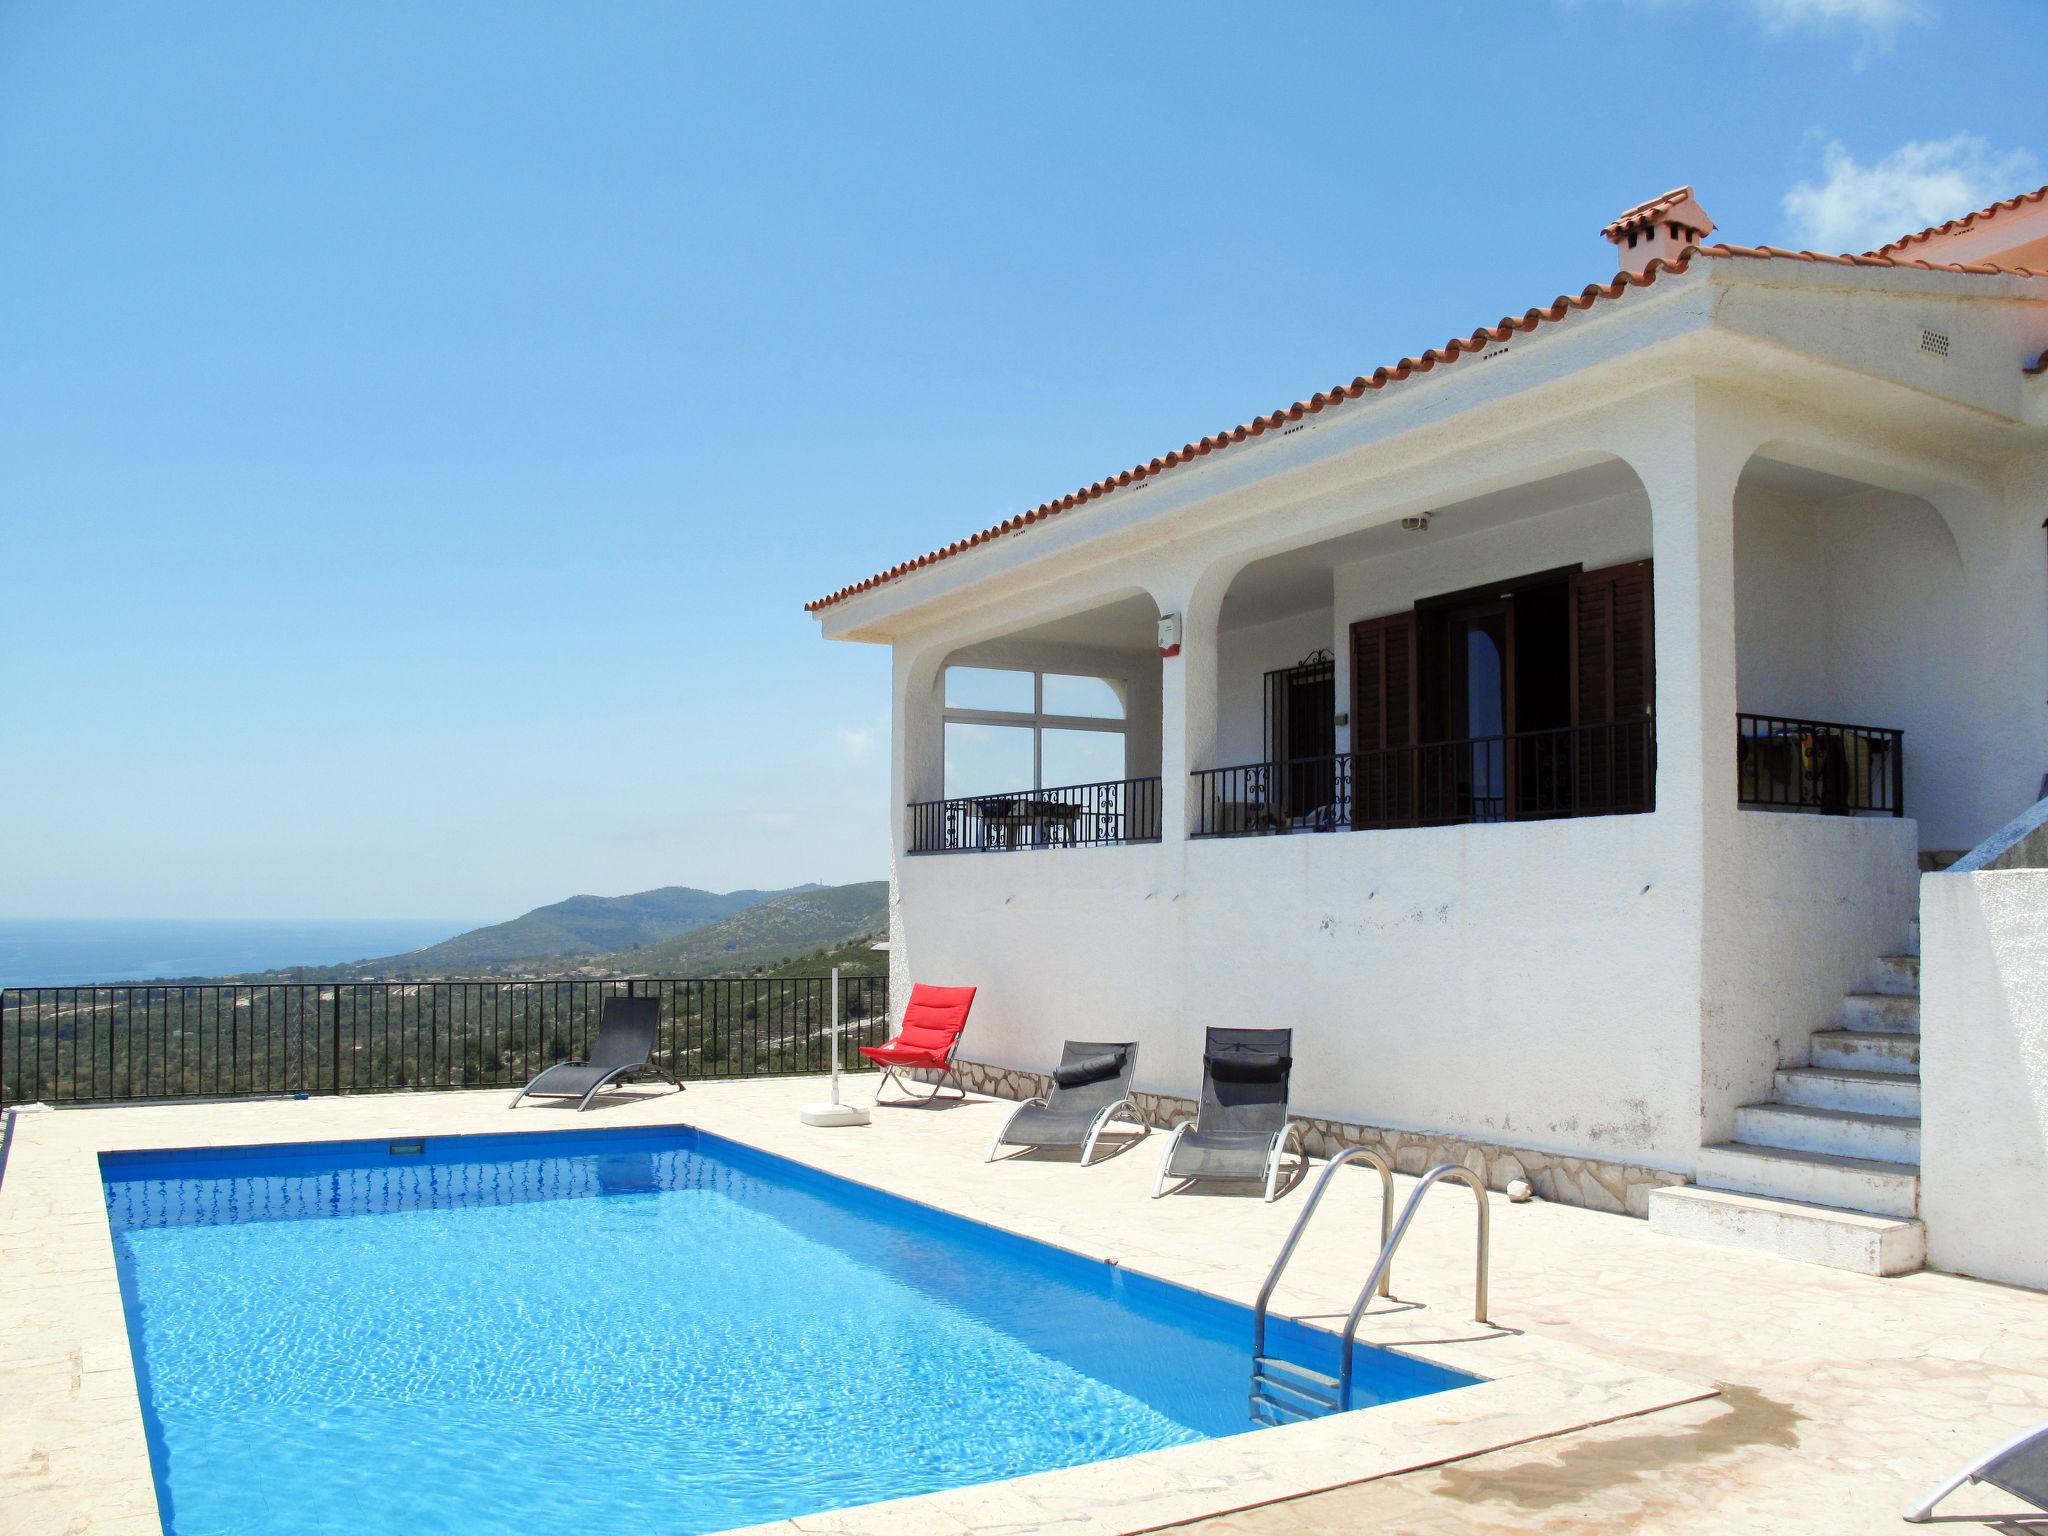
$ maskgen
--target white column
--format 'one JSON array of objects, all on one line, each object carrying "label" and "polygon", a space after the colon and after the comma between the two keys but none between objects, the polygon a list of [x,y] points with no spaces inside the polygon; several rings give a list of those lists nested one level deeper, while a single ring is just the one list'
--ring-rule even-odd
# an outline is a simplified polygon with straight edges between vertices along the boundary
[{"label": "white column", "polygon": [[1162,661],[1160,747],[1163,838],[1169,842],[1182,841],[1191,828],[1194,806],[1189,773],[1213,766],[1217,726],[1217,631],[1223,592],[1228,587],[1228,575],[1214,569],[1158,585],[1153,594],[1161,615],[1177,614],[1181,622],[1180,654]]},{"label": "white column", "polygon": [[1655,712],[1658,759],[1656,814],[1688,826],[1687,841],[1704,836],[1710,823],[1735,814],[1736,651],[1733,493],[1751,449],[1746,435],[1711,399],[1686,388],[1647,406],[1644,446],[1628,455],[1648,493],[1652,521]]},{"label": "white column", "polygon": [[1737,698],[1734,507],[1736,484],[1755,444],[1751,429],[1712,395],[1689,386],[1646,402],[1641,413],[1645,437],[1628,456],[1647,489],[1652,515],[1654,574],[1653,603],[1657,757],[1656,813],[1664,864],[1647,898],[1675,903],[1685,912],[1685,942],[1669,957],[1680,991],[1693,999],[1662,1048],[1691,1051],[1698,1084],[1698,1136],[1702,1145],[1730,1139],[1734,1106],[1766,1094],[1775,1059],[1773,1020],[1751,1018],[1749,960],[1726,903],[1742,899],[1741,828],[1736,800]]},{"label": "white column", "polygon": [[892,648],[889,909],[891,1022],[899,1021],[914,978],[913,940],[903,916],[903,868],[910,837],[910,803],[942,797],[944,773],[943,718],[939,692],[943,650],[899,644]]}]

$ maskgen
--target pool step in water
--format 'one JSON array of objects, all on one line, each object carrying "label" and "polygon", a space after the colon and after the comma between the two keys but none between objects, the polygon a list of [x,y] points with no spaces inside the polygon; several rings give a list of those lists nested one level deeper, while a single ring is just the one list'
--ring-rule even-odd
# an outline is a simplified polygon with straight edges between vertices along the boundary
[{"label": "pool step in water", "polygon": [[1339,1379],[1278,1357],[1254,1356],[1251,1398],[1253,1415],[1269,1423],[1292,1422],[1338,1411],[1341,1405]]}]

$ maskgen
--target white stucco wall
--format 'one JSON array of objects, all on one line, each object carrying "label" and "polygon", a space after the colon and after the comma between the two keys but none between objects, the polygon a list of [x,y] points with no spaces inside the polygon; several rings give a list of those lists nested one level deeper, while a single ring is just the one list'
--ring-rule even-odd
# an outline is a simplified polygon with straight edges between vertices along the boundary
[{"label": "white stucco wall", "polygon": [[2048,761],[2048,715],[2038,701],[2048,694],[2048,560],[2041,541],[2042,497],[2021,493],[2005,508],[1957,503],[1946,514],[1920,497],[1876,489],[1829,497],[1761,492],[1744,487],[1736,499],[1739,708],[1750,711],[1899,729],[1905,733],[1906,804],[1928,849],[1971,848],[2035,795]]},{"label": "white stucco wall", "polygon": [[977,1060],[1044,1070],[1066,1037],[1139,1039],[1141,1089],[1188,1095],[1199,1090],[1202,1032],[1210,1025],[1294,1027],[1296,1109],[1305,1114],[1688,1170],[1697,1148],[1698,1002],[1693,973],[1671,961],[1698,926],[1697,892],[1658,817],[1634,816],[1566,822],[1217,840],[1183,845],[904,859],[899,872],[904,907],[914,913],[917,978],[982,987],[963,1054]]},{"label": "white stucco wall", "polygon": [[1921,882],[1922,954],[1922,1214],[1928,1228],[1929,1262],[1937,1268],[2015,1284],[2048,1288],[2048,1220],[2042,1217],[2048,1184],[2048,869],[1929,874]]},{"label": "white stucco wall", "polygon": [[1843,720],[1828,692],[1830,642],[1826,575],[1816,512],[1807,500],[1741,490],[1735,498],[1738,702],[1743,710],[1812,719]]},{"label": "white stucco wall", "polygon": [[1708,892],[1702,940],[1703,1003],[1700,1094],[1702,1144],[1731,1139],[1735,1108],[1772,1099],[1777,1068],[1807,1063],[1811,1032],[1835,1025],[1845,994],[1870,988],[1883,955],[1907,949],[1918,893],[1917,830],[1910,820],[1739,811],[1716,818],[1707,859]]}]

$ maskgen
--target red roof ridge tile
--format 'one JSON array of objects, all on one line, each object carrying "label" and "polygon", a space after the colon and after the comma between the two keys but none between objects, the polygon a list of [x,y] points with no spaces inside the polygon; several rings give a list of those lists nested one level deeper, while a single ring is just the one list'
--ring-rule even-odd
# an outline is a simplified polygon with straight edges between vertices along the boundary
[{"label": "red roof ridge tile", "polygon": [[1624,211],[1602,229],[1602,234],[1611,240],[1619,232],[1626,232],[1629,226],[1656,222],[1663,214],[1694,195],[1694,188],[1690,184],[1677,187]]},{"label": "red roof ridge tile", "polygon": [[1595,283],[1477,331],[1365,375],[1199,440],[1044,503],[942,547],[897,564],[805,604],[805,612],[816,612],[997,538],[1051,518],[1176,467],[1210,455],[1336,405],[1355,400],[1524,333],[1653,283],[1659,273],[1685,274],[1693,256],[1721,259],[1784,259],[1840,265],[1894,267],[1984,275],[2048,277],[2048,273],[1982,264],[1949,264],[1892,258],[1873,253],[1858,256],[1719,244],[1686,247],[1673,262],[1654,258],[1640,274],[1620,272],[1608,283]]},{"label": "red roof ridge tile", "polygon": [[1869,254],[1881,255],[1903,249],[1909,245],[1930,240],[1943,235],[1957,233],[2025,205],[2048,200],[2048,184],[2038,189],[2001,200],[1973,212],[1898,238],[1878,247]]}]

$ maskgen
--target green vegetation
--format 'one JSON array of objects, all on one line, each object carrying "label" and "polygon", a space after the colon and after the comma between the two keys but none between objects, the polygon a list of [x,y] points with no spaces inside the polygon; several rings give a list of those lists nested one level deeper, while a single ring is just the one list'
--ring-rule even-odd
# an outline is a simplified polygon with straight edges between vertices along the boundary
[{"label": "green vegetation", "polygon": [[843,978],[860,977],[887,977],[889,954],[872,947],[885,939],[885,933],[878,931],[762,969],[753,974],[765,979],[773,979],[827,976],[837,967]]}]

